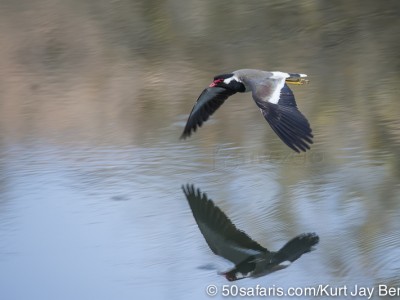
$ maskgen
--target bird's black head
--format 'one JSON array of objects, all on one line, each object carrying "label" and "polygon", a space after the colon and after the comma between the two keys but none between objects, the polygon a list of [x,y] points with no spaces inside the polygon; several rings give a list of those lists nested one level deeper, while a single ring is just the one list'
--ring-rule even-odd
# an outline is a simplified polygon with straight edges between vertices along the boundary
[{"label": "bird's black head", "polygon": [[228,73],[230,74],[224,74],[215,76],[213,81],[210,85],[210,87],[220,87],[232,90],[236,92],[245,92],[246,89],[244,84],[232,73]]}]

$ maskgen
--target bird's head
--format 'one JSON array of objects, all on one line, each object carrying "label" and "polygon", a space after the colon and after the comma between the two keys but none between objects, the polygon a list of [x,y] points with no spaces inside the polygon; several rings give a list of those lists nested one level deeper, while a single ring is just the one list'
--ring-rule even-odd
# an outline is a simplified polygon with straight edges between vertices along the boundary
[{"label": "bird's head", "polygon": [[223,88],[232,90],[236,92],[245,92],[246,88],[242,81],[238,78],[232,73],[228,74],[224,74],[215,76],[213,82],[208,86],[211,87],[221,87]]}]

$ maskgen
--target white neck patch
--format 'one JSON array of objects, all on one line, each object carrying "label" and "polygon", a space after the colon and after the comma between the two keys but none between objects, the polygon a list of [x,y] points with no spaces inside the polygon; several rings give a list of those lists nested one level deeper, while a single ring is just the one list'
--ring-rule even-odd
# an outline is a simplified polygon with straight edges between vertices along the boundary
[{"label": "white neck patch", "polygon": [[224,81],[222,81],[226,84],[228,84],[233,80],[234,80],[238,82],[243,82],[240,80],[234,75],[234,76],[224,79]]}]

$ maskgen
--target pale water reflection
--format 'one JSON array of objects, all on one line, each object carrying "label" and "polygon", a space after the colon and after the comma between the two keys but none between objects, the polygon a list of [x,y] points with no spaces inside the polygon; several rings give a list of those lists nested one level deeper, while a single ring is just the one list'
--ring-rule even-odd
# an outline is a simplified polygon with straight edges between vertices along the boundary
[{"label": "pale water reflection", "polygon": [[[182,184],[193,183],[207,193],[238,226],[267,248],[276,249],[299,233],[316,231],[321,239],[315,251],[304,256],[287,269],[261,278],[237,281],[238,287],[303,287],[321,284],[374,287],[380,284],[400,286],[400,177],[399,68],[398,45],[399,25],[397,2],[314,1],[267,3],[263,1],[241,2],[145,1],[98,1],[68,2],[34,1],[22,6],[12,0],[0,3],[0,75],[0,289],[2,299],[137,299],[205,299],[205,286],[229,284],[218,272],[232,266],[211,253],[196,225],[181,189]],[[293,153],[276,137],[248,95],[235,95],[193,136],[185,141],[179,140],[187,115],[200,92],[215,75],[244,67],[307,73],[311,83],[294,89],[299,107],[311,123],[315,137],[311,151],[300,155]]]}]

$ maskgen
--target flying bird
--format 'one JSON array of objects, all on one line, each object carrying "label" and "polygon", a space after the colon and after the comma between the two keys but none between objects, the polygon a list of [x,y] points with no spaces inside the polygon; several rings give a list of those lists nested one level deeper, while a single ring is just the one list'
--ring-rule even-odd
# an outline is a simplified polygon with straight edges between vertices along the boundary
[{"label": "flying bird", "polygon": [[303,78],[308,76],[304,74],[277,72],[273,72],[251,69],[241,69],[228,74],[224,74],[215,76],[213,81],[208,88],[204,89],[194,105],[180,139],[186,139],[201,126],[228,98],[236,93],[252,92],[252,96],[263,115],[274,131],[284,143],[296,152],[305,151],[311,147],[308,145],[313,143],[312,139],[313,135],[308,121],[298,109],[296,103],[295,98],[293,93],[286,83],[299,84],[303,84],[309,81]]},{"label": "flying bird", "polygon": [[304,254],[313,250],[313,246],[319,242],[319,237],[314,233],[304,233],[295,237],[288,242],[277,252],[270,251],[252,239],[244,232],[238,229],[224,213],[208,198],[206,194],[188,184],[182,188],[192,211],[194,218],[210,249],[216,254],[234,263],[235,267],[227,271],[220,274],[225,276],[227,280],[233,281],[249,277],[257,277],[271,273],[285,268]]}]

